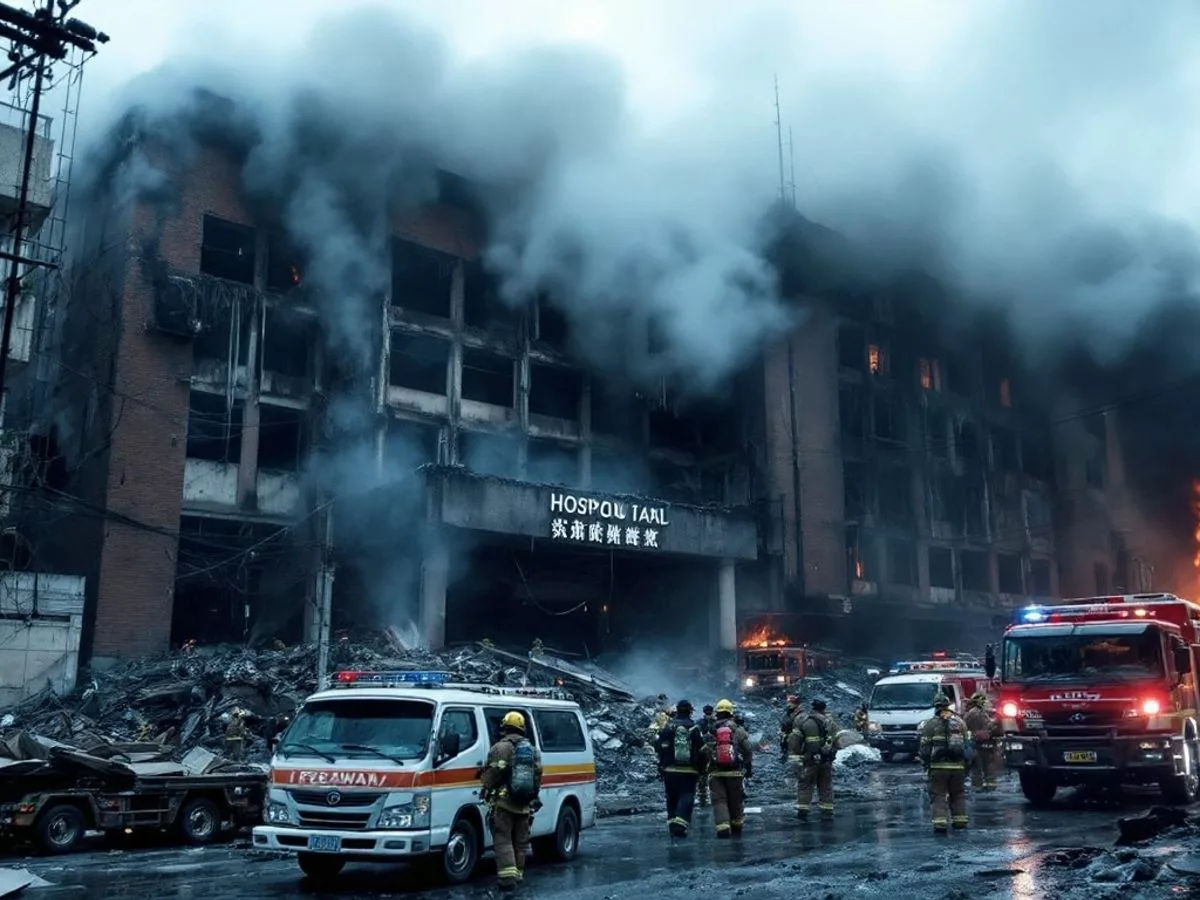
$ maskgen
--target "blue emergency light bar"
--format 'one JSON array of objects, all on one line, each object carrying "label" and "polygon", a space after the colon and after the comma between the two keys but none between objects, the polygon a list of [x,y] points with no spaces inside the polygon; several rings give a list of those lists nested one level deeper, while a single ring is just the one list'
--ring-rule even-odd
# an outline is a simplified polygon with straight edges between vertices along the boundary
[{"label": "blue emergency light bar", "polygon": [[976,661],[941,658],[931,660],[909,661],[894,662],[888,674],[901,674],[922,672],[931,673],[937,672],[976,671],[982,671],[983,667]]},{"label": "blue emergency light bar", "polygon": [[452,674],[444,671],[401,671],[379,672],[340,671],[334,674],[333,683],[334,687],[385,687],[408,686],[439,686],[448,683]]}]

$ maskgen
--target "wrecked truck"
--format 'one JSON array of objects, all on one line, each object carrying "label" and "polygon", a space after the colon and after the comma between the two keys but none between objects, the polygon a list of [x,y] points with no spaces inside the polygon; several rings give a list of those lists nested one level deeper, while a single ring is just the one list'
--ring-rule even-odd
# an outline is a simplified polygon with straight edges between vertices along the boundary
[{"label": "wrecked truck", "polygon": [[162,748],[139,745],[110,745],[87,753],[61,745],[49,746],[45,757],[6,761],[0,767],[0,838],[10,843],[32,843],[49,854],[66,854],[76,849],[89,831],[116,835],[147,831],[173,831],[185,844],[204,845],[218,838],[226,822],[236,828],[261,822],[267,780],[265,772],[240,766],[229,770],[203,771],[213,765],[227,767],[210,754],[198,768],[151,759],[162,754]]}]

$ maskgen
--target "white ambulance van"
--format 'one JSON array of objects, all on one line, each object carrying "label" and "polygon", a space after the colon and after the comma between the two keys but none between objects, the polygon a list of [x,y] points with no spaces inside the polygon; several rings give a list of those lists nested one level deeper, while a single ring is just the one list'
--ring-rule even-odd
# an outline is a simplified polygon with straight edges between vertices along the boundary
[{"label": "white ambulance van", "polygon": [[450,883],[466,882],[492,843],[485,804],[480,800],[480,774],[504,714],[515,709],[525,716],[528,737],[540,750],[543,767],[541,806],[532,823],[534,855],[569,861],[577,852],[581,830],[596,824],[595,759],[589,733],[579,707],[560,690],[451,683],[448,672],[414,672],[337,672],[330,688],[307,697],[278,744],[272,761],[264,824],[253,830],[253,847],[296,853],[301,871],[315,879],[335,878],[348,862],[394,862],[436,857]]}]

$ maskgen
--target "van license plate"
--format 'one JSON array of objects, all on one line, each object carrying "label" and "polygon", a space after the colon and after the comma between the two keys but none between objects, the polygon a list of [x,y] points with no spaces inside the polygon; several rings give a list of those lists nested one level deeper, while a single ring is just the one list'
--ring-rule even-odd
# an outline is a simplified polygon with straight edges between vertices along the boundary
[{"label": "van license plate", "polygon": [[1093,763],[1097,761],[1097,754],[1093,751],[1074,751],[1064,753],[1065,762],[1070,763]]},{"label": "van license plate", "polygon": [[307,849],[314,852],[333,853],[341,852],[341,837],[334,835],[310,835],[308,838],[308,844]]}]

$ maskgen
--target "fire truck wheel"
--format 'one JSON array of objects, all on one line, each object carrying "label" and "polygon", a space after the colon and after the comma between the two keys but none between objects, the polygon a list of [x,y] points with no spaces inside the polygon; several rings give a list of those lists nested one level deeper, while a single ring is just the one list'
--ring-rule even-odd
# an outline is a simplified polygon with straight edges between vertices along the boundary
[{"label": "fire truck wheel", "polygon": [[1048,806],[1053,800],[1057,792],[1057,786],[1053,781],[1037,772],[1024,772],[1020,773],[1020,784],[1023,795],[1033,806]]},{"label": "fire truck wheel", "polygon": [[51,806],[38,817],[35,827],[35,831],[39,844],[46,852],[54,854],[63,854],[71,852],[77,845],[84,835],[86,825],[83,814],[77,806],[66,804]]},{"label": "fire truck wheel", "polygon": [[345,865],[345,860],[335,856],[304,853],[300,853],[297,860],[300,868],[305,875],[315,881],[325,881],[336,877],[341,872]]},{"label": "fire truck wheel", "polygon": [[222,822],[220,811],[213,801],[203,798],[196,798],[187,802],[180,811],[177,821],[180,832],[184,840],[190,845],[202,845],[212,842],[219,834]]},{"label": "fire truck wheel", "polygon": [[889,763],[893,761],[894,756],[893,752],[889,751],[880,751],[880,757],[881,761],[885,763]]},{"label": "fire truck wheel", "polygon": [[1170,805],[1188,805],[1195,802],[1200,791],[1200,777],[1196,773],[1195,768],[1198,762],[1195,744],[1188,742],[1183,744],[1183,751],[1185,755],[1185,768],[1192,773],[1164,778],[1160,783],[1160,789],[1164,800]]}]

